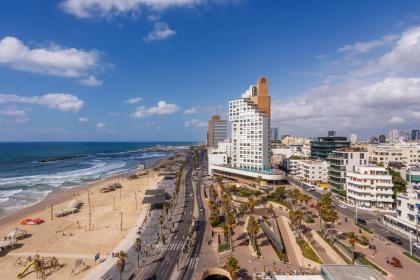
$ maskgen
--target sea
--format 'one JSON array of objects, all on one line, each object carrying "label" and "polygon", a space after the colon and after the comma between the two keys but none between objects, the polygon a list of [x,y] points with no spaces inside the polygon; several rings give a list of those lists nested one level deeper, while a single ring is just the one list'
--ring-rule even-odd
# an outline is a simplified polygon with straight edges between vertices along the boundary
[{"label": "sea", "polygon": [[85,184],[90,182],[136,169],[141,165],[150,166],[158,160],[171,155],[175,150],[184,148],[193,143],[167,142],[19,142],[11,143],[1,142],[0,147],[0,216],[5,214],[11,210],[16,210],[36,203],[43,199],[48,193]]}]

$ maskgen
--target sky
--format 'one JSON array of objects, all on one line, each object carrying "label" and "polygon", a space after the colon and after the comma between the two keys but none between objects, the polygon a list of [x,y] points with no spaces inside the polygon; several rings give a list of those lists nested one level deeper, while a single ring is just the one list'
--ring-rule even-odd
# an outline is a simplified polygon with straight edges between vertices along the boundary
[{"label": "sky", "polygon": [[364,138],[386,132],[393,128],[408,130],[420,128],[420,2],[400,0],[312,0],[61,0],[55,1],[12,0],[0,2],[0,141],[205,141],[207,121],[216,112],[226,117],[228,101],[239,98],[260,76],[267,76],[272,100],[272,126],[280,128],[278,133],[309,137],[325,135],[328,130],[336,130],[341,136],[355,133]]}]

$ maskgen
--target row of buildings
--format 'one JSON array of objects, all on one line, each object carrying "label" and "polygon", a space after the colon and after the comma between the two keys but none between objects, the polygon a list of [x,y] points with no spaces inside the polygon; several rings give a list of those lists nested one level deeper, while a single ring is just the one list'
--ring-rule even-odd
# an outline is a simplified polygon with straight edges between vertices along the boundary
[{"label": "row of buildings", "polygon": [[[366,210],[388,213],[384,216],[384,223],[404,232],[417,231],[420,224],[420,188],[416,181],[420,182],[420,160],[420,142],[395,141],[396,132],[390,133],[392,137],[385,143],[368,144],[359,142],[357,135],[353,134],[348,138],[339,136],[333,131],[329,131],[327,136],[311,140],[287,135],[279,138],[277,129],[271,129],[271,109],[267,78],[262,77],[240,98],[229,102],[229,120],[223,120],[218,116],[213,116],[209,122],[207,137],[209,174],[221,176],[232,180],[252,182],[264,181],[268,183],[276,183],[287,179],[285,173],[280,171],[280,167],[288,171],[288,176],[313,184],[323,183],[337,193],[343,195],[347,204]],[[388,166],[398,170],[410,182],[406,193],[398,194],[395,202],[393,198],[393,186],[392,177],[387,170]]]}]

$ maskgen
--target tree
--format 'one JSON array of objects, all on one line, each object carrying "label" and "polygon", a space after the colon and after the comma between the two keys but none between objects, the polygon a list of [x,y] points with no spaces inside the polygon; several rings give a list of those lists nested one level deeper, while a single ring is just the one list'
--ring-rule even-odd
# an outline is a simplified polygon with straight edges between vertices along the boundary
[{"label": "tree", "polygon": [[256,202],[255,201],[251,196],[248,200],[248,208],[251,214],[252,212],[253,214],[255,206]]},{"label": "tree", "polygon": [[276,188],[273,194],[273,197],[274,201],[280,202],[286,199],[287,197],[287,193],[285,187],[281,186]]},{"label": "tree", "polygon": [[164,221],[164,219],[163,215],[160,215],[159,217],[160,231],[160,235],[162,238],[163,244],[164,242],[163,235],[163,231],[162,229]]},{"label": "tree", "polygon": [[303,211],[299,210],[293,210],[289,211],[289,217],[292,223],[293,228],[299,233],[297,234],[299,234],[301,226],[301,222],[304,216],[304,215]]},{"label": "tree", "polygon": [[351,246],[352,250],[352,264],[354,264],[355,254],[354,255],[355,245],[358,238],[356,234],[353,232],[348,232],[347,234],[347,238]]},{"label": "tree", "polygon": [[230,274],[233,279],[237,279],[236,278],[239,272],[240,268],[238,261],[235,257],[231,256],[230,255],[227,259],[226,264],[226,269]]},{"label": "tree", "polygon": [[122,280],[122,275],[124,271],[125,267],[125,266],[127,255],[124,251],[120,251],[117,255],[118,259],[117,265],[120,273],[120,280]]},{"label": "tree", "polygon": [[257,176],[255,180],[257,183],[258,184],[260,184],[261,180],[262,182],[262,177],[261,176]]},{"label": "tree", "polygon": [[241,216],[242,216],[246,213],[247,209],[247,207],[246,203],[242,203],[240,204],[238,209]]},{"label": "tree", "polygon": [[247,229],[247,231],[250,237],[252,246],[253,246],[254,250],[256,249],[257,245],[256,241],[257,239],[257,235],[260,229],[260,227],[257,221],[253,215],[250,215],[248,222]]},{"label": "tree", "polygon": [[318,211],[320,220],[320,225],[322,233],[324,232],[323,225],[322,221],[328,222],[329,221],[333,221],[335,222],[338,217],[338,215],[336,219],[334,217],[337,215],[332,204],[331,193],[329,192],[324,194],[323,194],[320,200],[318,200],[316,207]]},{"label": "tree", "polygon": [[135,242],[135,246],[134,246],[137,253],[137,267],[139,270],[140,266],[140,255],[142,244],[142,240],[139,238],[137,238]]},{"label": "tree", "polygon": [[272,204],[270,203],[267,209],[267,213],[272,216],[275,217],[275,212]]}]

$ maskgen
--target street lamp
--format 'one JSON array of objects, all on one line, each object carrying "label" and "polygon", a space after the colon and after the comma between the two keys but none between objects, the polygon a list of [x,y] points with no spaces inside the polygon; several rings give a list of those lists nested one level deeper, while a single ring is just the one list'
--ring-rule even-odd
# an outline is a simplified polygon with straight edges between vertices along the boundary
[{"label": "street lamp", "polygon": [[142,242],[140,238],[137,238],[135,242],[135,249],[137,253],[137,267],[139,270],[140,266],[140,255],[142,244]]}]

